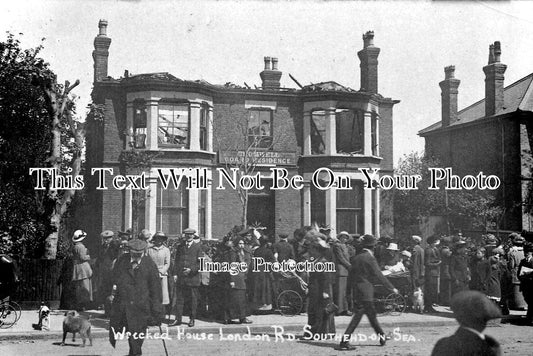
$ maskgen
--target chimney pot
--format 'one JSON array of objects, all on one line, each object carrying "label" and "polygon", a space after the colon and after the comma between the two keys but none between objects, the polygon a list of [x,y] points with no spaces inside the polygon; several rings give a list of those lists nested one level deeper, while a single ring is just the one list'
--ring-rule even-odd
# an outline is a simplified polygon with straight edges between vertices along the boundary
[{"label": "chimney pot", "polygon": [[500,62],[501,50],[501,45],[499,41],[495,41],[494,46],[494,62]]},{"label": "chimney pot", "polygon": [[367,31],[364,35],[363,33],[364,48],[371,47],[369,46],[374,46],[374,40],[373,42],[374,36],[374,32],[372,31]]},{"label": "chimney pot", "polygon": [[277,71],[278,69],[278,58],[272,57],[272,69],[273,71]]},{"label": "chimney pot", "polygon": [[492,44],[490,45],[489,46],[489,55],[488,64],[490,64],[494,63],[494,45]]},{"label": "chimney pot", "polygon": [[107,20],[103,19],[102,18],[99,22],[99,35],[97,36],[107,36],[107,27],[108,23]]},{"label": "chimney pot", "polygon": [[444,68],[445,74],[445,79],[453,79],[455,78],[454,74],[455,70],[455,66],[453,65],[451,65]]},{"label": "chimney pot", "polygon": [[264,57],[264,60],[265,66],[264,70],[271,70],[271,58],[269,57]]}]

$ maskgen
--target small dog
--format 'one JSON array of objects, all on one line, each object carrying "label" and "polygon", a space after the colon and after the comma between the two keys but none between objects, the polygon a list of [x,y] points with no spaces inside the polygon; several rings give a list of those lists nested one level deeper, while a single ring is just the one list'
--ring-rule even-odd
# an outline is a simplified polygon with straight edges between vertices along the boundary
[{"label": "small dog", "polygon": [[38,311],[38,323],[36,324],[32,324],[32,327],[36,330],[50,330],[50,309],[43,303],[41,303],[41,305]]},{"label": "small dog", "polygon": [[419,313],[422,314],[424,310],[424,296],[422,291],[420,287],[416,288],[413,294],[412,300],[413,304],[413,309]]},{"label": "small dog", "polygon": [[74,342],[76,333],[79,333],[82,339],[83,344],[82,347],[85,347],[87,337],[89,340],[89,346],[92,346],[91,325],[90,321],[80,316],[74,311],[69,311],[65,313],[65,318],[63,322],[63,339],[61,345],[64,346],[67,333],[72,333],[73,335],[72,341]]}]

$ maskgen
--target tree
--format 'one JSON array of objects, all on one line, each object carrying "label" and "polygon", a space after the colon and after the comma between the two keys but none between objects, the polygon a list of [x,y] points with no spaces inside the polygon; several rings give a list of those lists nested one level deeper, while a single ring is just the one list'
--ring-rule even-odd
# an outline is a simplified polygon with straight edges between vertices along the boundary
[{"label": "tree", "polygon": [[445,232],[449,234],[454,230],[466,228],[484,230],[497,226],[503,212],[502,208],[496,205],[496,198],[490,191],[482,190],[458,190],[448,191],[441,187],[437,190],[428,189],[430,183],[429,168],[441,166],[436,159],[414,152],[401,159],[395,173],[397,175],[412,175],[417,174],[422,177],[417,190],[403,190],[395,189],[394,194],[394,211],[395,231],[401,235],[407,235],[413,232],[411,227],[420,225],[423,219],[433,215],[444,216],[447,224]]},{"label": "tree", "polygon": [[80,82],[71,85],[68,81],[63,85],[58,84],[56,75],[39,55],[42,45],[35,48],[23,50],[14,35],[8,34],[6,42],[0,42],[0,110],[2,117],[0,128],[0,138],[1,152],[0,161],[2,194],[0,198],[2,203],[1,211],[5,219],[0,231],[3,236],[12,242],[18,252],[24,252],[33,243],[36,247],[32,248],[35,252],[44,249],[44,258],[56,258],[58,234],[61,221],[74,194],[74,190],[59,191],[51,188],[51,180],[47,179],[48,188],[44,190],[34,190],[36,175],[29,176],[29,168],[47,166],[56,170],[59,174],[68,173],[74,177],[80,173],[82,168],[82,152],[84,141],[84,124],[75,119],[75,102],[70,93]]}]

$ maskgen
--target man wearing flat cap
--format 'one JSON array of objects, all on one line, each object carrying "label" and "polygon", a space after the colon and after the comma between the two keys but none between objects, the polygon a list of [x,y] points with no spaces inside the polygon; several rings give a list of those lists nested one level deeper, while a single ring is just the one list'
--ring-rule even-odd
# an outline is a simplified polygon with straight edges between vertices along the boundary
[{"label": "man wearing flat cap", "polygon": [[[124,254],[117,260],[113,269],[113,281],[114,285],[112,294],[109,298],[112,302],[109,335],[110,344],[114,347],[116,342],[114,332],[128,331],[132,333],[146,333],[147,325],[159,325],[163,317],[161,286],[158,268],[150,257],[145,254],[147,243],[139,239],[133,239],[128,242],[129,253]],[[129,346],[129,355],[141,355],[144,338],[136,338],[132,336],[128,337]]]},{"label": "man wearing flat cap", "polygon": [[498,306],[489,299],[482,293],[478,291],[463,291],[454,295],[451,302],[451,308],[454,312],[454,316],[460,325],[454,335],[439,340],[432,351],[432,356],[494,356],[501,355],[501,351],[499,343],[493,338],[482,333],[486,326],[489,320],[502,317]]},{"label": "man wearing flat cap", "polygon": [[354,289],[355,309],[351,320],[344,334],[338,350],[350,350],[354,348],[349,345],[350,336],[355,330],[361,320],[362,316],[366,315],[372,327],[379,338],[380,345],[385,345],[386,341],[386,336],[377,319],[377,315],[374,303],[374,284],[380,284],[392,292],[397,293],[399,292],[382,273],[373,252],[378,240],[375,237],[367,234],[362,237],[361,241],[362,251],[351,259],[351,268],[349,274],[349,283]]},{"label": "man wearing flat cap", "polygon": [[195,322],[199,295],[200,277],[199,271],[200,267],[200,258],[204,255],[201,245],[193,241],[196,233],[196,229],[188,228],[183,231],[185,241],[177,249],[174,263],[173,278],[176,283],[176,317],[171,326],[181,325],[184,305],[186,301],[190,303],[190,308],[191,312],[188,326],[193,327]]}]

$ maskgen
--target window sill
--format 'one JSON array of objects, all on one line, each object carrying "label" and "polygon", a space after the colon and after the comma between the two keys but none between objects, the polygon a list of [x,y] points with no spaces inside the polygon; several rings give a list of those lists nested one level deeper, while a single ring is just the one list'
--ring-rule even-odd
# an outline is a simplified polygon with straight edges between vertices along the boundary
[{"label": "window sill", "polygon": [[383,157],[379,156],[372,155],[356,154],[348,154],[336,153],[334,154],[329,154],[331,155],[323,154],[318,154],[304,155],[300,156],[303,158],[314,157],[354,157],[371,158],[383,160]]}]

